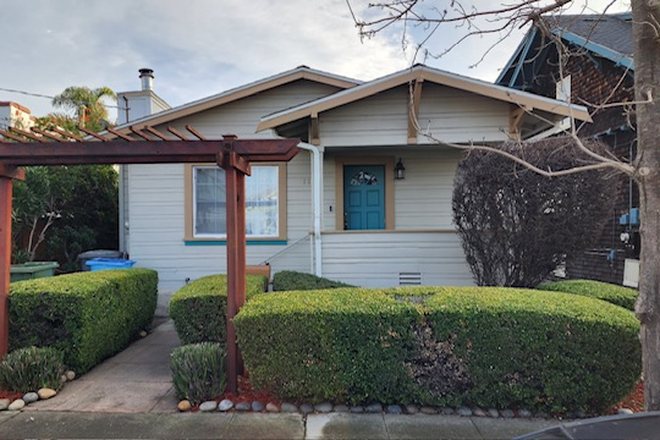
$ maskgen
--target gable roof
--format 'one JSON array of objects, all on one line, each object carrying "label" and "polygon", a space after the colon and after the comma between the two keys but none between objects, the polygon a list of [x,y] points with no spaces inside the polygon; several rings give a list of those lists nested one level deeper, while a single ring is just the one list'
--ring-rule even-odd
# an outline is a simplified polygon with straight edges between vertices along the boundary
[{"label": "gable roof", "polygon": [[[543,19],[553,34],[576,47],[585,49],[596,55],[609,60],[630,70],[634,70],[634,63],[633,59],[634,45],[632,35],[632,18],[630,12],[620,14],[593,14],[548,16]],[[525,61],[538,56],[542,46],[548,43],[536,25],[525,36],[509,61],[498,77],[496,83],[509,86],[515,86]]]},{"label": "gable roof", "polygon": [[400,86],[422,81],[426,81],[521,106],[529,112],[536,109],[567,117],[572,116],[579,120],[592,121],[586,108],[582,106],[574,105],[522,91],[504,87],[487,82],[432,68],[419,64],[412,67],[331,95],[288,109],[263,117],[257,128],[258,132],[318,114],[325,111],[373,96],[381,92]]},{"label": "gable roof", "polygon": [[362,82],[360,81],[310,68],[306,66],[299,67],[250,83],[195,101],[151,115],[131,121],[114,129],[121,130],[132,126],[139,128],[144,125],[154,126],[165,123],[235,101],[265,91],[300,80],[306,80],[342,89],[354,87]]}]

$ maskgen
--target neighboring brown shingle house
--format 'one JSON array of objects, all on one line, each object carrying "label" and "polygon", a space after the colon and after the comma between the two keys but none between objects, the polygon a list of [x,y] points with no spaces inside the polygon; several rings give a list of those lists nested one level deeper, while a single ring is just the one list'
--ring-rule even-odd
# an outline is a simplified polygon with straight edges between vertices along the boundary
[{"label": "neighboring brown shingle house", "polygon": [[[497,80],[497,84],[551,97],[570,96],[571,103],[587,105],[592,115],[594,123],[580,127],[580,136],[597,138],[611,146],[615,155],[624,161],[634,159],[636,144],[632,106],[599,106],[634,100],[634,69],[631,13],[606,15],[567,15],[547,18],[528,32]],[[612,196],[617,198],[616,207],[596,247],[587,251],[578,260],[567,262],[567,276],[571,278],[586,278],[621,284],[635,284],[637,260],[639,256],[638,222],[631,224],[629,215],[627,224],[621,225],[621,218],[639,206],[637,188],[629,178],[621,176],[618,187],[613,181]],[[627,244],[623,242],[620,235],[625,232],[631,236]],[[629,269],[624,276],[625,265]],[[563,63],[559,62],[561,52]]]}]

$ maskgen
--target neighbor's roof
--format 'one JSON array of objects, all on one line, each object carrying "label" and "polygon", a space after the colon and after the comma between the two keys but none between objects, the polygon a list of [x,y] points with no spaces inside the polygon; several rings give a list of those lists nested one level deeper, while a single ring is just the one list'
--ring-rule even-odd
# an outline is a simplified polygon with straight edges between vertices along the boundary
[{"label": "neighbor's roof", "polygon": [[413,81],[426,81],[521,106],[528,111],[539,110],[567,117],[571,116],[582,121],[592,121],[585,106],[573,105],[560,101],[482,81],[418,64],[412,67],[334,94],[288,109],[263,117],[256,131],[261,131],[298,120],[366,98],[396,87],[409,84]]},{"label": "neighbor's roof", "polygon": [[634,45],[632,35],[632,18],[630,13],[605,15],[601,14],[591,15],[569,15],[553,17],[547,19],[556,35],[577,46],[583,47],[618,64],[634,69],[633,60]]},{"label": "neighbor's roof", "polygon": [[[565,41],[577,47],[586,49],[594,54],[611,61],[628,69],[634,70],[633,54],[634,46],[632,35],[632,18],[630,12],[620,14],[595,14],[547,16],[543,18],[553,34],[559,36]],[[525,60],[538,57],[539,46],[548,43],[536,25],[525,36],[509,61],[498,77],[495,83],[514,85]]]},{"label": "neighbor's roof", "polygon": [[299,67],[250,83],[195,101],[129,122],[114,129],[121,130],[132,126],[138,128],[143,125],[153,126],[165,123],[222,105],[299,80],[307,80],[343,89],[349,88],[358,85],[360,81],[310,68],[306,66]]}]

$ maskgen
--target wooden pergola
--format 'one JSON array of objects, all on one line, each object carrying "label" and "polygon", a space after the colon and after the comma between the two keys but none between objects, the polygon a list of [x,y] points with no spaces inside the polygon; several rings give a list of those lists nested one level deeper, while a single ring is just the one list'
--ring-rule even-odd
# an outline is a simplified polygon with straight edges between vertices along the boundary
[{"label": "wooden pergola", "polygon": [[242,360],[238,349],[233,319],[245,301],[246,232],[245,227],[245,176],[250,174],[250,163],[257,162],[290,161],[298,152],[299,139],[250,140],[227,136],[219,140],[208,140],[191,126],[186,126],[187,134],[169,127],[167,134],[148,126],[141,129],[129,127],[130,135],[108,128],[106,134],[99,134],[81,128],[88,136],[83,138],[55,128],[48,131],[33,129],[29,132],[16,129],[0,130],[0,362],[8,351],[9,333],[9,318],[8,301],[11,259],[11,247],[12,181],[24,179],[23,166],[38,165],[131,164],[184,163],[215,162],[225,170],[226,184],[227,235],[227,391],[237,392],[237,375],[243,372]]}]

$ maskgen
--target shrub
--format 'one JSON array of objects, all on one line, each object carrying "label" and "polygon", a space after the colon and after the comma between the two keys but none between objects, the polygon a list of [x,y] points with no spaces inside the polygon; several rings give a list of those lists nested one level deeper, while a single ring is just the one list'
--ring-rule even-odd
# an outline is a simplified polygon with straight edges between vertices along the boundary
[{"label": "shrub", "polygon": [[591,297],[611,303],[633,311],[638,294],[637,290],[617,285],[591,280],[567,280],[550,283],[542,284],[536,288],[542,290],[562,292]]},{"label": "shrub", "polygon": [[467,287],[416,287],[388,289],[343,289],[307,292],[288,292],[261,296],[249,302],[235,318],[239,343],[253,383],[287,399],[331,400],[336,402],[365,403],[373,401],[457,406],[462,404],[501,408],[526,408],[543,412],[599,411],[619,401],[633,388],[641,373],[641,349],[638,337],[639,325],[633,314],[619,307],[581,296],[522,289]]},{"label": "shrub", "polygon": [[417,319],[418,314],[414,307],[386,296],[382,292],[357,289],[337,289],[321,291],[286,292],[260,296],[247,303],[235,319],[238,338],[246,366],[256,387],[262,386],[283,398],[304,399],[317,402],[328,399],[353,403],[372,401],[401,402],[414,394],[414,384],[403,365],[412,342],[410,323]]},{"label": "shrub", "polygon": [[319,290],[340,288],[347,287],[355,287],[351,285],[306,273],[291,271],[283,271],[276,273],[273,277],[273,289],[276,291],[312,290]]},{"label": "shrub", "polygon": [[170,365],[174,387],[177,398],[189,400],[194,405],[213,398],[223,393],[225,386],[225,374],[223,368],[225,356],[225,349],[222,344],[210,342],[203,342],[195,344],[185,345],[174,349],[171,354]]},{"label": "shrub", "polygon": [[464,364],[469,384],[465,389],[451,392],[446,396],[434,396],[437,404],[450,397],[472,405],[501,408],[525,408],[547,412],[588,411],[600,411],[619,401],[629,393],[641,374],[641,347],[638,339],[639,325],[634,315],[627,310],[589,298],[575,295],[519,289],[489,288],[455,288],[442,291],[425,302],[428,322],[433,329],[437,341],[452,344],[452,355]]},{"label": "shrub", "polygon": [[[175,327],[182,344],[190,344],[200,342],[226,342],[226,304],[227,298],[226,275],[212,275],[197,279],[178,290],[173,296],[169,305],[169,315],[173,319]],[[264,291],[265,277],[256,275],[248,275],[246,282],[246,301]]]},{"label": "shrub", "polygon": [[140,331],[150,326],[156,306],[158,277],[156,271],[144,269],[125,269],[78,273],[54,277],[17,282],[10,285],[9,303],[10,323],[10,348],[15,349],[32,345],[55,347],[63,351],[66,365],[81,375],[106,358],[118,352],[135,339]]},{"label": "shrub", "polygon": [[32,346],[16,350],[6,355],[0,364],[0,387],[8,391],[23,393],[39,390],[41,388],[49,388],[57,390],[61,387],[61,377],[65,369],[63,360],[65,355],[58,349],[47,347],[36,347]]},{"label": "shrub", "polygon": [[[497,153],[471,150],[461,161],[456,171],[452,203],[454,221],[457,226],[467,261],[478,285],[534,288],[565,260],[571,258],[590,246],[596,241],[614,205],[615,198],[611,197],[618,184],[617,179],[607,179],[604,170],[594,170],[549,178],[528,169]],[[500,148],[543,169],[562,170],[586,163],[591,159],[578,149],[575,142],[569,137],[556,137],[522,145],[517,142],[504,143]],[[593,151],[604,153],[607,147],[596,142],[584,140],[584,144]]]}]

